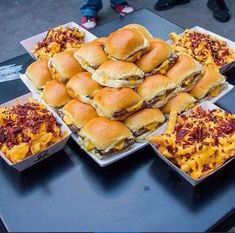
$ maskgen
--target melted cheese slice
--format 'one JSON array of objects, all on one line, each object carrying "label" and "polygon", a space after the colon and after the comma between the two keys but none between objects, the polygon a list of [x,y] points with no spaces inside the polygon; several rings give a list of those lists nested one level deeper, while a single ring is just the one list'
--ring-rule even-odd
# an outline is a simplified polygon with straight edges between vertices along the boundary
[{"label": "melted cheese slice", "polygon": [[69,116],[65,115],[63,119],[66,124],[69,125],[73,124],[73,123]]},{"label": "melted cheese slice", "polygon": [[221,91],[222,87],[221,85],[220,85],[216,87],[211,90],[210,93],[211,96],[214,97],[218,96]]},{"label": "melted cheese slice", "polygon": [[154,128],[155,130],[158,125],[158,122],[154,122],[152,123],[151,123],[145,126],[144,128],[148,129],[150,131],[154,130]]},{"label": "melted cheese slice", "polygon": [[115,147],[115,149],[120,150],[122,150],[124,146],[125,142],[123,141],[119,142]]},{"label": "melted cheese slice", "polygon": [[93,144],[89,141],[85,141],[84,144],[86,149],[89,151],[93,150],[95,148],[94,144]]},{"label": "melted cheese slice", "polygon": [[183,83],[187,86],[190,85],[193,81],[194,80],[194,76],[193,76],[189,78]]}]

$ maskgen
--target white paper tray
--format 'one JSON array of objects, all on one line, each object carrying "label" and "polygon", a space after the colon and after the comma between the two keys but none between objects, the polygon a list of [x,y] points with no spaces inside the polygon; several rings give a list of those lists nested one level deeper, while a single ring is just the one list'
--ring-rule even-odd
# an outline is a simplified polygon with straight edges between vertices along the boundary
[{"label": "white paper tray", "polygon": [[[215,33],[212,32],[198,26],[196,26],[191,28],[188,30],[193,30],[203,33],[210,35],[220,40],[222,40],[226,42],[227,43],[227,47],[232,48],[235,52],[235,42],[232,41]],[[173,43],[173,42],[170,38],[167,42],[171,44]],[[184,33],[180,34],[181,35]]]},{"label": "white paper tray", "polygon": [[71,130],[68,127],[54,111],[43,101],[35,94],[33,93],[29,93],[14,99],[1,105],[0,104],[0,108],[3,107],[9,107],[18,104],[23,104],[27,102],[29,97],[33,97],[35,99],[39,102],[44,104],[47,108],[54,116],[61,125],[61,131],[63,132],[67,132],[67,136],[58,142],[48,147],[42,151],[23,160],[17,163],[12,163],[0,150],[0,156],[5,160],[8,165],[14,168],[19,171],[21,171],[37,163],[50,156],[58,151],[62,149],[67,142],[71,134]]},{"label": "white paper tray", "polygon": [[[113,163],[141,149],[147,145],[149,144],[147,142],[141,143],[137,143],[135,142],[131,147],[131,148],[126,151],[116,153],[111,156],[101,160],[96,157],[96,156],[89,152],[84,150],[90,157],[102,167],[104,167]],[[71,136],[74,141],[77,142],[77,136],[74,134],[71,135]]]},{"label": "white paper tray", "polygon": [[[189,175],[184,172],[170,161],[164,156],[161,153],[150,141],[150,144],[159,157],[167,163],[170,167],[176,171],[190,183],[194,186],[198,185],[201,182],[207,178],[212,175],[216,172],[221,169],[234,159],[229,160],[215,170],[209,174],[199,179],[194,179]],[[205,110],[212,110],[218,108],[220,108],[209,101],[202,102],[204,103],[198,104]],[[163,125],[151,134],[151,136],[158,135],[162,134],[167,128],[167,123],[166,123]],[[183,114],[187,114],[192,110],[189,110]]]},{"label": "white paper tray", "polygon": [[[36,44],[37,43],[43,40],[46,36],[48,31],[46,31],[44,32],[39,34],[24,40],[20,41],[21,44],[31,56],[33,59],[37,59],[31,52]],[[65,24],[62,26],[66,26],[78,28],[79,30],[85,32],[84,42],[86,43],[93,40],[97,38],[97,37],[85,29],[74,22],[70,22]]]}]

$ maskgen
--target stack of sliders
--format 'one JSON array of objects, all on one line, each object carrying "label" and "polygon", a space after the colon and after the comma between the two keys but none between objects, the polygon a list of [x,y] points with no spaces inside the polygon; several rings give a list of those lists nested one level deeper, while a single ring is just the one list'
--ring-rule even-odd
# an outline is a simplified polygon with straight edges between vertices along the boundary
[{"label": "stack of sliders", "polygon": [[[42,90],[42,97],[48,104],[56,109],[66,123],[78,137],[78,143],[85,149],[101,159],[120,151],[127,150],[135,142],[144,142],[147,135],[164,122],[172,108],[178,106],[179,113],[192,107],[196,100],[214,95],[221,90],[224,82],[224,77],[218,74],[213,74],[213,69],[204,68],[194,59],[189,55],[182,53],[176,54],[170,45],[160,38],[154,38],[148,30],[139,24],[130,24],[112,33],[106,37],[98,38],[83,45],[79,48],[65,51],[54,55],[49,62],[45,60],[37,61],[29,66],[26,73],[29,78],[36,87]],[[216,84],[207,80],[208,73],[216,79]],[[199,97],[197,95],[202,86],[206,90]],[[208,82],[208,87],[204,84]]]}]

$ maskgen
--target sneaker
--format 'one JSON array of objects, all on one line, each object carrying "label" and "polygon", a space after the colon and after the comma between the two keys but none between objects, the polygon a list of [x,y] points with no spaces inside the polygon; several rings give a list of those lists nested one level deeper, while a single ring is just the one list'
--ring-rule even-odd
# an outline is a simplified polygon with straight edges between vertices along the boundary
[{"label": "sneaker", "polygon": [[124,16],[128,14],[133,12],[134,11],[133,7],[129,6],[130,5],[126,2],[124,2],[120,4],[113,4],[110,6],[122,16]]},{"label": "sneaker", "polygon": [[229,21],[230,17],[230,12],[225,3],[224,0],[209,0],[207,4],[208,8],[213,11],[213,17],[220,22],[225,22]]},{"label": "sneaker", "polygon": [[92,16],[83,16],[81,20],[81,26],[86,29],[88,30],[96,27],[96,17]]},{"label": "sneaker", "polygon": [[161,11],[170,9],[177,5],[189,3],[191,1],[189,0],[158,0],[155,5],[155,7],[154,5],[155,10]]}]

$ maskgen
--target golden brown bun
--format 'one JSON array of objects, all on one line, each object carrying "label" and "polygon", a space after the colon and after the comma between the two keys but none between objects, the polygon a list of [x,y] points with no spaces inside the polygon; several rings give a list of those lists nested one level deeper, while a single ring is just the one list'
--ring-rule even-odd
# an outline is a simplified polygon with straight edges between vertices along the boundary
[{"label": "golden brown bun", "polygon": [[84,140],[89,140],[97,149],[102,150],[107,150],[107,151],[115,147],[116,144],[121,141],[125,139],[133,139],[133,137],[130,131],[123,123],[116,121],[110,120],[106,118],[102,117],[98,117],[91,120],[84,126],[80,132],[80,136],[84,138]]},{"label": "golden brown bun", "polygon": [[103,45],[105,45],[107,41],[107,37],[101,37],[94,40],[102,44]]},{"label": "golden brown bun", "polygon": [[180,54],[178,59],[172,68],[171,68],[167,71],[166,76],[169,78],[179,86],[183,83],[183,81],[189,77],[200,73],[202,69],[202,67],[199,62],[198,62],[193,58],[189,55],[185,54]]},{"label": "golden brown bun", "polygon": [[150,47],[149,46],[149,41],[142,37],[140,33],[136,30],[128,28],[124,28],[126,29],[121,29],[112,33],[109,35],[106,43],[105,50],[109,55],[109,58],[115,60],[120,60],[133,62],[140,58],[140,57],[145,49]]},{"label": "golden brown bun", "polygon": [[[133,63],[122,61],[118,61],[108,60],[103,63],[95,72],[92,76],[92,79],[104,86],[119,88],[120,87],[135,87],[142,82],[143,82],[144,72],[140,69]],[[129,78],[130,80],[127,79]]]},{"label": "golden brown bun", "polygon": [[168,100],[167,104],[165,105],[161,108],[159,109],[165,114],[171,114],[169,113],[173,110],[177,110],[180,113],[187,110],[191,107],[193,107],[192,105],[196,102],[195,98],[186,92],[182,92]]},{"label": "golden brown bun", "polygon": [[67,84],[66,87],[69,94],[72,98],[77,98],[81,101],[85,103],[91,103],[94,96],[101,88],[103,87],[96,82],[92,80],[91,75],[89,72],[81,72],[72,77]]},{"label": "golden brown bun", "polygon": [[61,82],[67,81],[68,80],[73,77],[76,73],[81,72],[84,70],[74,57],[73,55],[73,51],[64,51],[53,55],[52,59],[51,57],[48,64],[52,74],[57,73],[52,77],[54,78]]},{"label": "golden brown bun", "polygon": [[138,31],[145,39],[150,40],[153,38],[152,34],[147,30],[149,29],[147,29],[143,26],[139,24],[129,24],[123,27],[124,28],[130,28]]},{"label": "golden brown bun", "polygon": [[153,70],[157,68],[165,61],[170,58],[173,52],[173,49],[164,41],[160,39],[154,39],[150,41],[150,48],[149,52],[141,57],[136,63],[137,66],[146,73],[152,72]]},{"label": "golden brown bun", "polygon": [[220,74],[218,70],[213,67],[209,67],[205,66],[203,68],[204,72],[200,77],[199,79],[193,88],[189,93],[197,99],[202,99],[206,96],[209,91],[225,82],[225,80],[224,76]]},{"label": "golden brown bun", "polygon": [[102,43],[96,40],[94,40],[85,44],[80,48],[78,50],[74,55],[75,58],[77,59],[84,69],[92,73],[104,62],[109,59],[108,58],[107,54],[104,51]]},{"label": "golden brown bun", "polygon": [[52,77],[47,65],[48,61],[49,60],[41,59],[43,60],[39,60],[35,61],[27,67],[26,72],[26,74],[28,77],[32,82],[37,89],[43,89],[47,83],[48,82],[52,80]]},{"label": "golden brown bun", "polygon": [[159,109],[153,108],[145,108],[133,114],[127,118],[124,122],[124,123],[132,132],[140,129],[143,127],[148,125],[152,123],[163,123],[165,119],[164,115],[162,113]]},{"label": "golden brown bun", "polygon": [[68,93],[65,85],[62,83],[56,80],[51,80],[53,81],[48,82],[44,89],[42,93],[42,97],[46,103],[52,107],[58,107],[62,106],[68,102],[71,98]]},{"label": "golden brown bun", "polygon": [[64,51],[66,51],[70,52],[74,57],[74,53],[80,48],[68,48]]},{"label": "golden brown bun", "polygon": [[[118,117],[114,117],[113,114],[120,111],[125,110],[127,111],[127,113],[131,112],[136,111],[140,108],[142,104],[142,100],[140,96],[134,91],[130,88],[124,88],[118,89],[106,87],[106,88],[101,89],[94,97],[93,102],[94,106],[96,109],[99,116],[104,116],[111,119],[120,119],[120,120],[124,118],[124,116]],[[126,118],[127,114],[125,114]]]},{"label": "golden brown bun", "polygon": [[[72,99],[74,100],[70,100],[63,108],[63,112],[65,115],[64,120],[66,124],[73,124],[80,129],[81,128],[90,120],[98,116],[95,110],[91,105],[85,104],[79,101],[80,100]],[[66,118],[69,118],[69,121],[71,121],[71,123],[67,121],[66,123]]]},{"label": "golden brown bun", "polygon": [[137,88],[137,93],[145,100],[149,100],[155,97],[156,96],[162,95],[165,91],[169,90],[174,89],[176,88],[176,84],[170,80],[170,79],[163,75],[157,74],[158,75],[153,75],[146,78],[142,84],[140,84]]}]

